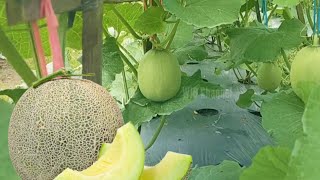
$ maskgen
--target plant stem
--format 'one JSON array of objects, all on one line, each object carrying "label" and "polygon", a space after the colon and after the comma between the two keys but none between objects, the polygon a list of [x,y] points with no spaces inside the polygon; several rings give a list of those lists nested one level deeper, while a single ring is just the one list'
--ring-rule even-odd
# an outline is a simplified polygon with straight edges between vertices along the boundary
[{"label": "plant stem", "polygon": [[284,12],[289,18],[290,19],[294,18],[293,17],[288,7],[286,7],[284,8]]},{"label": "plant stem", "polygon": [[164,116],[161,116],[160,124],[152,138],[148,145],[145,147],[145,151],[146,151],[150,148],[151,148],[154,143],[158,137],[166,121],[166,116],[162,115]]},{"label": "plant stem", "polygon": [[165,47],[165,49],[169,49],[171,44],[172,43],[177,30],[178,26],[180,22],[180,20],[178,20],[175,24],[171,32],[167,38],[163,43],[164,43],[168,42]]},{"label": "plant stem", "polygon": [[291,66],[289,62],[288,58],[284,50],[281,48],[281,53],[283,57],[284,61],[286,65],[290,72]]},{"label": "plant stem", "polygon": [[246,0],[246,10],[244,20],[244,27],[247,27],[248,25],[249,16],[250,12],[249,6],[249,2],[250,1]]},{"label": "plant stem", "polygon": [[138,75],[137,70],[135,68],[127,58],[120,50],[119,53],[120,51],[120,55],[123,60],[129,67],[137,78]]},{"label": "plant stem", "polygon": [[[314,25],[311,15],[311,11],[309,5],[306,9],[306,13],[308,22],[312,30],[313,32],[314,30]],[[314,31],[313,33],[315,33]]]},{"label": "plant stem", "polygon": [[236,72],[234,68],[231,69],[233,70],[235,77],[236,75],[236,77],[239,83],[240,79]]},{"label": "plant stem", "polygon": [[112,8],[112,10],[120,20],[127,28],[132,35],[137,39],[140,39],[141,41],[142,37],[138,35],[135,31],[125,19],[116,9],[113,5]]},{"label": "plant stem", "polygon": [[259,0],[256,0],[255,6],[256,14],[258,22],[262,23],[262,18],[261,17],[259,4]]},{"label": "plant stem", "polygon": [[245,64],[248,68],[254,75],[255,76],[257,77],[257,74],[248,63],[245,63]]},{"label": "plant stem", "polygon": [[218,27],[217,30],[217,38],[216,36],[217,41],[217,45],[218,45],[219,52],[223,52],[221,38]]},{"label": "plant stem", "polygon": [[139,64],[137,60],[131,55],[129,51],[125,48],[117,41],[117,43],[121,50],[123,50],[135,64]]},{"label": "plant stem", "polygon": [[123,78],[123,86],[125,93],[126,97],[125,95],[125,105],[126,103],[130,98],[128,89],[126,76],[125,69],[123,66],[122,76]]},{"label": "plant stem", "polygon": [[243,80],[245,79],[243,78],[239,69],[240,68],[236,68],[238,73],[239,73],[239,75],[242,81]]},{"label": "plant stem", "polygon": [[303,10],[303,3],[301,2],[296,6],[297,16],[298,14],[298,18],[303,24],[307,23],[305,21]]},{"label": "plant stem", "polygon": [[37,54],[37,52],[35,42],[33,30],[31,27],[31,24],[30,23],[28,24],[29,28],[31,43],[33,48],[33,52],[34,58],[33,56],[34,63],[36,67],[37,76],[38,78],[42,78],[42,75],[40,67],[39,60]]},{"label": "plant stem", "polygon": [[268,22],[269,22],[271,18],[278,6],[279,5],[275,5],[271,11],[268,17]]}]

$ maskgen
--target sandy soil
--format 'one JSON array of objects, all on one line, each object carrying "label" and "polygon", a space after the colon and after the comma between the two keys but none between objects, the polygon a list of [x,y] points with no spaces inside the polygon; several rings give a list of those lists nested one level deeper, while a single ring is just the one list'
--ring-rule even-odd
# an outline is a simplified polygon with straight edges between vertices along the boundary
[{"label": "sandy soil", "polygon": [[7,60],[0,59],[0,90],[3,89],[12,89],[19,85],[23,83],[22,79],[20,77],[15,71],[6,61]]}]

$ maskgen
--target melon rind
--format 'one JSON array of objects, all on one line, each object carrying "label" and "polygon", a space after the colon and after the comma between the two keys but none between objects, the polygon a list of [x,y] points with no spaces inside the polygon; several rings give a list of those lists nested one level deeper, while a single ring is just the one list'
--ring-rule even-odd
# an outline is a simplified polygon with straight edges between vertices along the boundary
[{"label": "melon rind", "polygon": [[292,87],[294,91],[297,95],[299,97],[303,100],[304,103],[307,103],[309,95],[310,95],[312,89],[318,85],[320,84],[320,48],[315,46],[309,46],[301,49],[296,55],[293,61],[291,66],[290,79]]},{"label": "melon rind", "polygon": [[11,160],[19,176],[25,180],[51,180],[65,169],[70,168],[76,170],[84,170],[96,161],[100,147],[103,142],[112,142],[118,128],[123,125],[123,121],[121,112],[117,104],[110,94],[101,86],[92,82],[87,80],[71,79],[60,79],[47,82],[36,88],[29,88],[23,95],[18,102],[15,107],[10,121],[8,137],[9,151]]}]

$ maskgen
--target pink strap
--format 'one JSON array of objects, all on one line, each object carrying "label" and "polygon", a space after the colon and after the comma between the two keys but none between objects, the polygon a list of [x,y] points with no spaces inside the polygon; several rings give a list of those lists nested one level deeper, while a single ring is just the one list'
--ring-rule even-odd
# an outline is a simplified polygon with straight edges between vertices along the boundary
[{"label": "pink strap", "polygon": [[54,72],[64,67],[62,52],[60,45],[59,37],[58,32],[58,28],[59,24],[56,16],[52,7],[52,5],[51,0],[42,0],[41,3],[41,16],[45,16],[47,20],[47,24],[48,28],[49,36],[51,51],[53,58],[53,70]]},{"label": "pink strap", "polygon": [[47,75],[46,63],[45,58],[44,52],[41,41],[40,35],[40,31],[36,21],[34,21],[33,23],[32,21],[33,36],[35,41],[36,53],[37,56],[39,61],[40,69],[42,77],[46,77]]}]

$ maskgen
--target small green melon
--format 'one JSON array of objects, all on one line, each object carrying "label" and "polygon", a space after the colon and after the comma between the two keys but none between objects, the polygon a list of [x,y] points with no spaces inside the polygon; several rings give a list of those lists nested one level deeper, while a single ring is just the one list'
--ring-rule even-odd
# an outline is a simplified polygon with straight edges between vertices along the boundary
[{"label": "small green melon", "polygon": [[279,87],[282,80],[282,72],[280,67],[273,63],[263,63],[259,68],[257,72],[257,78],[258,86],[262,89],[268,91],[273,91]]},{"label": "small green melon", "polygon": [[314,87],[320,84],[320,49],[319,47],[309,46],[310,47],[305,47],[298,52],[295,57],[292,63],[290,75],[290,79],[292,87],[294,91],[304,102],[305,103],[307,103],[309,95]]},{"label": "small green melon", "polygon": [[178,92],[180,88],[181,84],[181,72],[179,64],[177,59],[171,52],[167,50],[162,50],[154,49],[147,52],[144,56],[140,62],[138,69],[138,82],[141,93],[148,99],[158,102],[162,102],[170,99],[175,96]]}]

